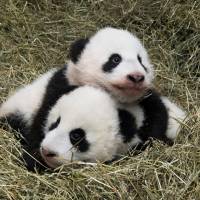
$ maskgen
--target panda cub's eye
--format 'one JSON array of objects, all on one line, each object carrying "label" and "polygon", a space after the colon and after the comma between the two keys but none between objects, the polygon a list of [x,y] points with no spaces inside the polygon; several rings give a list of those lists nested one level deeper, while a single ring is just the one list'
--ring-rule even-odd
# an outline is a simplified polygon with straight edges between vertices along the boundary
[{"label": "panda cub's eye", "polygon": [[103,64],[103,68],[102,68],[104,72],[109,73],[111,73],[116,66],[117,68],[117,66],[122,60],[122,58],[119,54],[115,53],[116,54],[112,54],[109,58],[106,63]]},{"label": "panda cub's eye", "polygon": [[72,129],[74,130],[70,131],[69,135],[70,141],[74,147],[76,147],[79,152],[84,152],[88,151],[90,145],[86,138],[86,134],[84,130],[80,128],[76,128],[78,129]]},{"label": "panda cub's eye", "polygon": [[142,63],[142,59],[140,55],[138,53],[137,58],[140,63],[141,65]]},{"label": "panda cub's eye", "polygon": [[50,131],[58,127],[59,123],[60,123],[61,117],[59,117],[55,122],[50,125],[49,130]]},{"label": "panda cub's eye", "polygon": [[72,130],[69,134],[70,140],[73,145],[75,145],[85,138],[85,133],[83,129],[79,128],[77,129]]},{"label": "panda cub's eye", "polygon": [[142,62],[142,59],[140,55],[138,53],[137,58],[139,62],[146,72],[148,72],[147,68],[146,68]]},{"label": "panda cub's eye", "polygon": [[113,54],[112,56],[111,54],[110,60],[115,64],[119,64],[120,63],[122,59],[120,55],[118,54]]}]

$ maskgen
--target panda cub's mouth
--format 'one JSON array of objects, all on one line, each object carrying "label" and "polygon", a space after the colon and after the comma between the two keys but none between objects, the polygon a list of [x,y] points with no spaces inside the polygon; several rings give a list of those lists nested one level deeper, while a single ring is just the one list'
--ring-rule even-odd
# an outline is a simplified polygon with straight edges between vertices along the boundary
[{"label": "panda cub's mouth", "polygon": [[117,90],[121,92],[122,93],[129,95],[136,95],[144,92],[144,91],[148,88],[143,85],[137,85],[139,86],[135,85],[133,86],[129,86],[119,85],[113,84],[112,86]]}]

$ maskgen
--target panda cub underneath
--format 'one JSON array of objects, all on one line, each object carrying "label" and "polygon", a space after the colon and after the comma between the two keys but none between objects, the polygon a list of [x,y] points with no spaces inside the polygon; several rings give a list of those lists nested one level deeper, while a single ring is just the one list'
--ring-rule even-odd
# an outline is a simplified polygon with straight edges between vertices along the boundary
[{"label": "panda cub underneath", "polygon": [[[180,125],[177,120],[183,120],[185,113],[165,97],[160,97],[157,93],[152,90],[150,96],[142,99],[138,104],[122,104],[117,102],[105,91],[99,88],[95,88],[90,86],[84,86],[80,87],[71,85],[66,77],[67,65],[60,69],[53,69],[40,77],[32,83],[20,89],[5,102],[0,106],[0,119],[6,119],[10,126],[21,133],[23,138],[22,144],[27,151],[34,157],[34,153],[36,152],[42,155],[44,163],[53,168],[65,163],[73,161],[80,161],[93,162],[100,161],[102,162],[112,160],[115,156],[127,153],[131,149],[142,145],[151,137],[158,139],[170,144],[175,138]],[[31,158],[25,155],[25,159],[28,169],[32,170],[36,164]],[[152,122],[163,120],[162,124]],[[155,113],[156,109],[160,111]]]},{"label": "panda cub underneath", "polygon": [[[41,167],[47,165],[53,168],[65,163],[76,161],[94,162],[98,161],[103,162],[112,159],[117,154],[117,150],[122,141],[118,125],[119,122],[117,109],[115,103],[109,95],[105,91],[89,86],[85,86],[81,87],[68,85],[67,79],[65,77],[66,67],[59,69],[55,69],[43,75],[32,83],[20,89],[1,105],[0,110],[0,117],[1,121],[6,120],[10,126],[21,134],[21,142],[22,146],[25,150],[23,156],[26,166],[29,170],[34,170],[35,167],[45,169]],[[32,157],[37,159],[39,162],[35,161]]]}]

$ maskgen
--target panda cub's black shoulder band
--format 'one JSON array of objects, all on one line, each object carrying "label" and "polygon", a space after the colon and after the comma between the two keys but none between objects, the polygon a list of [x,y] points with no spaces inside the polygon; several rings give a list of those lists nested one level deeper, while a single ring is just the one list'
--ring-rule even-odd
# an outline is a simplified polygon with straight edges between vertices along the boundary
[{"label": "panda cub's black shoulder band", "polygon": [[43,128],[49,112],[51,108],[55,105],[58,99],[64,94],[68,93],[78,87],[79,86],[75,86],[69,85],[66,75],[67,66],[65,65],[64,67],[56,71],[49,81],[46,90],[43,100],[39,109],[33,120],[33,121],[32,125],[30,129],[30,134],[26,137],[29,137],[27,139],[30,143],[30,147],[31,145],[33,149],[39,147],[40,143],[44,137],[43,132]]}]

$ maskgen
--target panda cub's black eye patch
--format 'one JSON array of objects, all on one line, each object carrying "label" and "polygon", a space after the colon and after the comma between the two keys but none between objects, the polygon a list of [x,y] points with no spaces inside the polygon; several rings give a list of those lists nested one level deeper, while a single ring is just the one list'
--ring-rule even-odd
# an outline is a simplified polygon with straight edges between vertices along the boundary
[{"label": "panda cub's black eye patch", "polygon": [[49,132],[50,131],[58,127],[59,123],[60,123],[61,117],[60,117],[55,121],[57,122],[52,123],[49,128]]},{"label": "panda cub's black eye patch", "polygon": [[146,72],[147,72],[147,69],[142,62],[142,59],[140,55],[138,53],[137,58],[139,62]]},{"label": "panda cub's black eye patch", "polygon": [[81,152],[84,152],[88,150],[89,148],[89,144],[87,140],[86,139],[86,134],[84,130],[80,128],[76,128],[78,129],[74,129],[70,131],[69,135],[70,141],[72,144],[73,145]]},{"label": "panda cub's black eye patch", "polygon": [[107,62],[103,65],[103,71],[106,72],[112,72],[112,68],[113,69],[122,61],[122,57],[118,54],[112,54],[109,58]]}]

